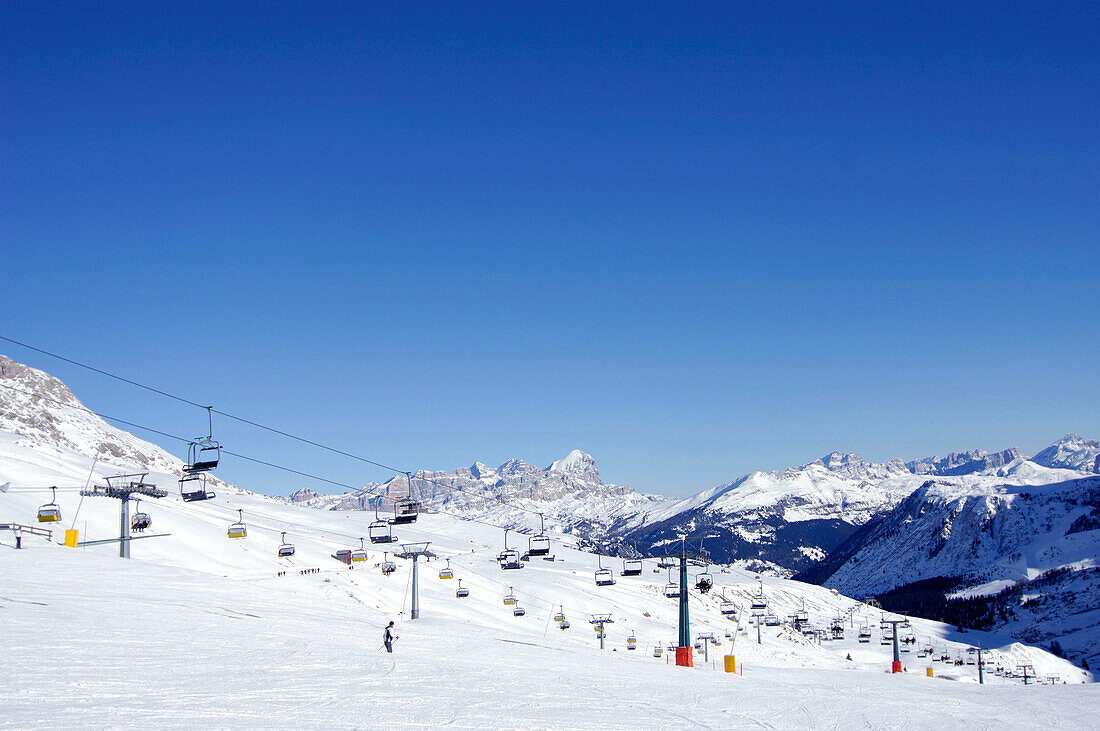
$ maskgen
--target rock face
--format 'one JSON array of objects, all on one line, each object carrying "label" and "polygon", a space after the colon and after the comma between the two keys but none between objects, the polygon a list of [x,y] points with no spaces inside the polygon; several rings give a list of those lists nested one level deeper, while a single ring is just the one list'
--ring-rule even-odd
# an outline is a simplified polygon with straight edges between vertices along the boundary
[{"label": "rock face", "polygon": [[0,354],[0,430],[21,436],[36,444],[54,446],[90,457],[98,457],[101,463],[115,465],[128,470],[136,469],[178,474],[182,471],[183,461],[159,447],[111,425],[85,408],[64,383],[47,373],[18,363]]},{"label": "rock face", "polygon": [[661,498],[637,494],[631,487],[604,483],[592,455],[575,450],[547,467],[536,467],[520,459],[512,459],[495,468],[476,461],[471,467],[447,471],[420,470],[411,475],[411,481],[401,474],[383,483],[371,483],[356,492],[344,495],[308,495],[301,490],[292,497],[295,501],[313,507],[336,510],[388,510],[397,501],[412,498],[422,502],[427,508],[495,522],[502,526],[529,530],[540,527],[539,513],[543,513],[546,527],[577,533],[590,540],[607,534],[611,526],[643,506],[663,502]]},{"label": "rock face", "polygon": [[976,473],[1001,467],[1023,456],[1017,448],[1010,448],[999,452],[990,454],[982,450],[974,450],[962,453],[952,453],[945,457],[931,457],[907,463],[906,466],[913,474],[924,475],[955,476]]}]

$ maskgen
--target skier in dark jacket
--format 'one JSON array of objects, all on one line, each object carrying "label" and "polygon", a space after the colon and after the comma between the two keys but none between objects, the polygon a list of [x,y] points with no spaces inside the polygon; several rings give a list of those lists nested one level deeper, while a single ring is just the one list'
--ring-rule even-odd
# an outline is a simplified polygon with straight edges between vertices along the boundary
[{"label": "skier in dark jacket", "polygon": [[392,647],[394,641],[399,638],[393,634],[394,622],[390,621],[384,632],[383,640],[386,651],[392,654],[393,650]]}]

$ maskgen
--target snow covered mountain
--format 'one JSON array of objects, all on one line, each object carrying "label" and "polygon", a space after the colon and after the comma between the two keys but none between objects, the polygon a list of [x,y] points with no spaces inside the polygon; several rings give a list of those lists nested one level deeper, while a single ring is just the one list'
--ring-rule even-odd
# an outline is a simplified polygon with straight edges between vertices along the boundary
[{"label": "snow covered mountain", "polygon": [[[604,483],[592,455],[575,450],[546,467],[537,467],[519,459],[512,459],[494,469],[478,461],[471,466],[448,471],[419,470],[411,475],[411,496],[433,511],[452,512],[528,532],[540,527],[539,513],[543,513],[547,528],[578,534],[590,542],[598,542],[618,523],[648,506],[668,502],[663,498],[636,493],[629,485],[621,486]],[[382,483],[371,483],[357,491],[341,495],[320,495],[307,488],[289,496],[292,502],[316,508],[336,510],[389,510],[395,502],[410,496],[410,481],[402,474]]]},{"label": "snow covered mountain", "polygon": [[[945,619],[1005,631],[1028,642],[1057,643],[1075,658],[1100,659],[1100,504],[1100,477],[1082,477],[1078,471],[1043,467],[1021,460],[991,476],[928,480],[883,517],[867,523],[819,565],[799,576],[856,596],[883,595],[916,612],[918,602]],[[967,602],[953,606],[945,600],[947,593]]]},{"label": "snow covered mountain", "polygon": [[1085,439],[1075,434],[1070,433],[1050,446],[1036,454],[1031,461],[1048,467],[1069,469],[1100,474],[1100,441]]},{"label": "snow covered mountain", "polygon": [[785,576],[820,559],[864,522],[889,510],[920,484],[899,459],[881,465],[866,461],[857,454],[836,452],[801,467],[767,473],[756,472],[674,503],[659,506],[627,523],[622,538],[638,547],[642,553],[652,555],[677,548],[682,537],[691,546],[703,545],[715,562],[736,564],[751,569]]},{"label": "snow covered mountain", "polygon": [[62,381],[47,373],[18,363],[0,354],[0,430],[23,438],[24,443],[39,449],[62,449],[98,459],[101,464],[136,469],[180,474],[184,462],[160,447],[113,426],[88,410]]}]

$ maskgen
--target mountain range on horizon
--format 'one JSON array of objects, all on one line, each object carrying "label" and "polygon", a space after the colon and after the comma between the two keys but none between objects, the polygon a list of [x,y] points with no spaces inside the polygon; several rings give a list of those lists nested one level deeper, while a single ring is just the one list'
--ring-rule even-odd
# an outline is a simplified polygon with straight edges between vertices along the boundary
[{"label": "mountain range on horizon", "polygon": [[[972,450],[908,461],[869,462],[854,452],[834,452],[800,466],[768,472],[753,472],[682,499],[640,494],[629,486],[604,483],[594,457],[578,449],[542,468],[515,457],[494,468],[481,462],[451,470],[422,470],[341,494],[324,494],[304,487],[283,500],[315,509],[377,511],[383,516],[396,500],[415,498],[429,511],[445,512],[529,534],[540,529],[573,535],[577,543],[605,554],[657,556],[679,552],[681,543],[706,550],[713,562],[827,585],[855,596],[887,594],[924,581],[951,578],[950,592],[964,597],[986,596],[1032,580],[1048,581],[1045,606],[1028,608],[1039,630],[1002,608],[1001,624],[1036,641],[1064,638],[1073,646],[1093,647],[1100,637],[1089,633],[1100,619],[1089,616],[1087,628],[1056,617],[1090,612],[1089,600],[1100,599],[1100,580],[1094,580],[1100,548],[1100,442],[1069,433],[1029,458],[1013,447],[996,452]],[[58,378],[0,355],[0,432],[7,432],[47,460],[52,449],[98,458],[101,465],[180,474],[185,463],[161,447],[140,439],[92,414]],[[1055,569],[1071,572],[1056,581],[1047,574]]]}]

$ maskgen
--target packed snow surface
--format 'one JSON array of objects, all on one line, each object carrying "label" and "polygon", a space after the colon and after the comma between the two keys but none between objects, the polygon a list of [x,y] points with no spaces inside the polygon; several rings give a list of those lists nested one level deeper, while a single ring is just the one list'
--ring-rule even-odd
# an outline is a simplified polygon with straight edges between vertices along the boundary
[{"label": "packed snow surface", "polygon": [[[0,726],[18,728],[44,725],[78,727],[456,727],[460,728],[879,727],[942,725],[947,719],[980,727],[1091,726],[1100,705],[1100,689],[1075,667],[1043,651],[993,635],[955,632],[936,622],[913,619],[913,636],[953,658],[964,658],[970,644],[982,643],[1003,667],[1032,666],[1034,673],[1069,683],[1031,686],[994,674],[979,688],[975,669],[903,655],[907,674],[886,675],[891,650],[879,643],[878,612],[826,588],[766,576],[761,582],[772,612],[782,619],[803,608],[819,628],[840,619],[846,639],[817,642],[784,626],[762,628],[760,645],[748,625],[750,598],[760,587],[752,574],[711,566],[716,588],[706,596],[691,591],[692,633],[712,632],[722,645],[710,645],[693,669],[676,668],[652,649],[676,643],[677,602],[663,596],[667,575],[647,559],[642,575],[597,588],[592,578],[601,558],[572,548],[572,538],[552,532],[554,561],[534,559],[519,571],[500,571],[495,557],[503,546],[503,530],[441,514],[423,514],[415,524],[393,527],[401,542],[428,541],[437,558],[419,565],[421,619],[409,619],[411,564],[401,559],[388,577],[379,570],[385,546],[368,544],[369,560],[350,568],[330,557],[338,549],[358,548],[374,516],[368,513],[314,510],[225,486],[211,502],[182,503],[172,474],[152,473],[149,477],[171,495],[141,503],[154,520],[150,533],[170,535],[133,541],[131,562],[118,559],[116,544],[71,549],[57,545],[64,528],[77,527],[82,541],[118,535],[118,502],[63,489],[57,494],[63,517],[51,540],[24,535],[24,550],[13,550],[11,532],[0,532],[0,642],[7,671],[0,676]],[[80,487],[92,462],[76,452],[44,451],[6,434],[0,449],[0,520],[34,524],[35,509],[50,498],[43,486]],[[612,614],[603,651],[587,620],[594,613]],[[382,627],[396,619],[398,640],[393,656],[381,650]],[[225,531],[243,509],[248,537],[233,541]],[[292,559],[275,556],[283,530],[297,549]],[[733,652],[744,674],[722,673],[722,655]],[[719,613],[722,595],[739,607],[738,622]],[[527,613],[518,618],[502,599],[511,592]],[[874,643],[857,643],[857,628],[874,626]],[[552,619],[560,608],[572,625],[563,632]],[[449,558],[455,579],[439,579],[444,557]],[[455,598],[457,580],[471,590],[468,599]],[[116,470],[97,468],[96,483]],[[639,650],[627,650],[630,635],[637,636]],[[618,573],[622,561],[602,559]]]}]

